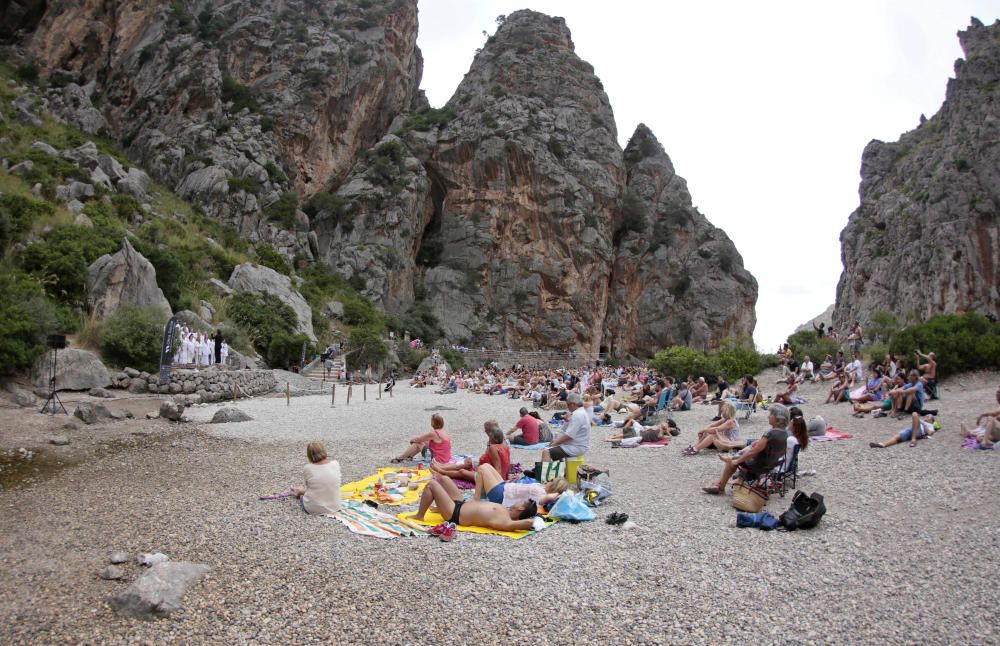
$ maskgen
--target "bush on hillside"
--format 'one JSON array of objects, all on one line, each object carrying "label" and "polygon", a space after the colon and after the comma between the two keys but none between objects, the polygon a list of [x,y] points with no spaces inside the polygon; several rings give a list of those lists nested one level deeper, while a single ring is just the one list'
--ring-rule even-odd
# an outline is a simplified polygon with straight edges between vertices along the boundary
[{"label": "bush on hillside", "polygon": [[367,327],[358,327],[351,331],[348,342],[351,351],[347,357],[348,369],[353,370],[364,370],[370,365],[375,372],[377,365],[388,356],[388,348],[380,337],[377,330]]},{"label": "bush on hillside", "polygon": [[787,342],[791,349],[795,358],[801,362],[807,354],[817,367],[821,363],[827,354],[835,356],[840,347],[838,343],[829,337],[819,337],[813,329],[799,331],[788,337]]},{"label": "bush on hillside", "polygon": [[450,348],[444,348],[440,350],[440,355],[444,361],[446,361],[453,370],[458,370],[466,368],[465,358],[462,353]]},{"label": "bush on hillside", "polygon": [[282,368],[288,371],[293,366],[298,366],[301,360],[303,343],[306,343],[306,357],[310,358],[316,349],[305,334],[289,334],[282,332],[278,332],[271,337],[267,350],[266,357],[269,366]]},{"label": "bush on hillside", "polygon": [[940,373],[945,376],[972,370],[1000,368],[1000,323],[991,322],[979,313],[966,313],[959,315],[937,315],[923,323],[907,327],[896,334],[889,344],[889,351],[911,365],[915,362],[914,351],[918,349],[924,353],[935,352]]},{"label": "bush on hillside", "polygon": [[429,344],[442,337],[443,333],[438,320],[427,303],[423,302],[414,302],[403,315],[399,317],[397,332],[401,334],[408,331],[412,338],[418,338]]},{"label": "bush on hillside", "polygon": [[23,240],[24,236],[31,230],[33,224],[42,217],[51,214],[54,210],[51,203],[16,194],[1,194],[0,199],[0,259],[4,256],[7,248],[11,243]]},{"label": "bush on hillside", "polygon": [[714,358],[719,372],[732,382],[747,374],[755,376],[762,368],[761,356],[753,346],[751,340],[747,339],[742,341],[732,340],[724,344]]},{"label": "bush on hillside", "polygon": [[272,294],[258,294],[238,290],[229,300],[226,306],[227,315],[247,336],[255,350],[263,356],[267,356],[272,338],[280,334],[291,335],[296,326],[298,318],[291,307]]},{"label": "bush on hillside", "polygon": [[260,264],[286,276],[292,274],[292,267],[284,257],[268,244],[260,244],[255,248],[255,253]]},{"label": "bush on hillside", "polygon": [[651,367],[663,375],[684,379],[688,375],[709,377],[717,374],[717,363],[702,351],[684,346],[671,346],[657,353],[650,362]]},{"label": "bush on hillside", "polygon": [[20,256],[22,268],[41,279],[47,294],[75,306],[84,306],[87,271],[89,265],[101,256],[116,251],[120,244],[121,236],[102,227],[86,227],[75,225],[61,225],[53,228],[43,234],[41,241],[28,246]]},{"label": "bush on hillside", "polygon": [[139,370],[154,373],[158,371],[164,324],[168,318],[163,311],[156,308],[133,305],[122,305],[101,325],[100,338],[100,347],[103,358],[113,365],[121,367],[132,367]]},{"label": "bush on hillside", "polygon": [[9,374],[29,368],[34,359],[45,350],[46,334],[72,332],[64,318],[60,314],[58,307],[44,296],[44,291],[38,281],[20,271],[4,268],[0,273],[0,319],[3,323],[3,332],[0,336],[0,374]]},{"label": "bush on hillside", "polygon": [[410,371],[416,371],[420,364],[426,357],[430,355],[430,351],[425,348],[419,348],[415,349],[410,347],[407,342],[400,342],[398,350],[398,355],[403,366]]}]

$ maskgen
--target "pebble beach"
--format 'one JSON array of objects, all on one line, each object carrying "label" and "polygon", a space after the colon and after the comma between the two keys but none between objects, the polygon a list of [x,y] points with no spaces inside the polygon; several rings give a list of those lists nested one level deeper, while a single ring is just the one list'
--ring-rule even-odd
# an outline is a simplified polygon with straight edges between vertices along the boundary
[{"label": "pebble beach", "polygon": [[[867,446],[903,429],[907,421],[852,417],[849,405],[823,405],[825,386],[804,384],[806,418],[817,415],[854,438],[812,445],[800,456],[799,490],[823,493],[829,511],[815,530],[784,533],[737,528],[729,497],[708,496],[699,489],[717,478],[723,465],[713,451],[686,458],[680,453],[716,412],[712,405],[674,414],[682,433],[663,448],[614,449],[602,440],[611,430],[594,429],[587,462],[610,470],[613,495],[591,523],[560,523],[524,539],[461,533],[451,544],[428,538],[381,540],[354,535],[333,519],[303,515],[294,499],[259,501],[258,495],[280,491],[300,480],[307,441],[321,440],[341,466],[345,482],[370,475],[403,449],[409,437],[427,430],[432,412],[443,414],[457,453],[480,454],[485,444],[482,422],[495,418],[505,430],[514,424],[522,402],[461,392],[448,396],[399,384],[392,397],[355,386],[348,406],[345,389],[300,397],[271,396],[236,402],[254,421],[229,424],[207,423],[222,403],[189,408],[186,424],[136,418],[81,432],[81,440],[63,448],[44,445],[47,422],[55,429],[67,419],[13,410],[0,425],[0,443],[9,451],[21,446],[42,455],[65,451],[65,466],[6,484],[0,493],[0,640],[4,644],[72,643],[399,644],[726,643],[998,643],[1000,636],[993,614],[1000,559],[1000,502],[989,493],[1000,462],[1000,451],[961,450],[957,424],[996,406],[993,395],[1000,373],[961,375],[942,384],[939,408],[943,430],[930,440],[875,451]],[[156,551],[212,567],[207,579],[187,590],[182,610],[165,620],[143,621],[114,615],[108,601],[141,573],[138,565],[126,563],[122,581],[104,581],[97,576],[117,549],[136,554]],[[742,423],[743,437],[758,437],[767,430],[766,412]],[[637,526],[628,530],[603,523],[611,512],[625,512]],[[512,461],[529,468],[541,452],[512,450]],[[791,495],[771,497],[767,509],[778,515],[790,505]],[[775,372],[760,376],[765,393],[774,393]]]}]

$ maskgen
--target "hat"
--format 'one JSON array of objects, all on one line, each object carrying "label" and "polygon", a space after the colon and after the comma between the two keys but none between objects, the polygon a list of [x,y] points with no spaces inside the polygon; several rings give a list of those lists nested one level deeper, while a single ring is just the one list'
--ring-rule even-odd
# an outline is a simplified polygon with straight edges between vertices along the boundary
[{"label": "hat", "polygon": [[566,399],[567,403],[573,404],[579,406],[583,403],[581,395],[579,393],[573,392],[568,395]]}]

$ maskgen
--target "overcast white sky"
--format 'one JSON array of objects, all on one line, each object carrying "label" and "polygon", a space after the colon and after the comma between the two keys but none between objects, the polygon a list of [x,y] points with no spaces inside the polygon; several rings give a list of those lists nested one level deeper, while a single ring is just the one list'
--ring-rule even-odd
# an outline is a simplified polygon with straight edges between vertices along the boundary
[{"label": "overcast white sky", "polygon": [[823,311],[833,301],[841,269],[839,234],[857,204],[861,152],[870,139],[893,141],[939,109],[955,59],[963,56],[956,35],[974,15],[989,25],[1000,15],[1000,2],[981,0],[844,1],[833,3],[779,1],[643,2],[636,0],[535,0],[530,4],[497,0],[419,0],[419,44],[425,60],[422,86],[433,106],[443,105],[453,93],[485,39],[481,31],[495,32],[495,16],[526,8],[566,18],[579,56],[593,65],[612,103],[622,146],[640,121],[648,125],[661,141],[680,175],[686,178],[696,207],[732,238],[759,285],[755,342],[763,349],[772,349],[800,324]]}]

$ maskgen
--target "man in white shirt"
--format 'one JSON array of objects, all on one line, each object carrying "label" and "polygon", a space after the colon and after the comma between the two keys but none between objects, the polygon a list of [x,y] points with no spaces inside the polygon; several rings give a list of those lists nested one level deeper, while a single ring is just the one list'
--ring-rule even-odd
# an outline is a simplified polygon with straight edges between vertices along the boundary
[{"label": "man in white shirt", "polygon": [[799,371],[799,378],[801,382],[807,379],[811,380],[814,379],[814,365],[809,356],[807,354],[804,358]]},{"label": "man in white shirt", "polygon": [[864,369],[858,352],[855,352],[853,361],[848,364],[847,368],[851,381],[851,386],[861,385],[865,384],[864,373]]},{"label": "man in white shirt", "polygon": [[590,432],[590,419],[582,405],[582,398],[579,393],[573,392],[567,396],[566,402],[568,410],[571,414],[565,430],[561,435],[552,441],[542,454],[542,461],[556,461],[575,456],[583,456],[589,448]]}]

